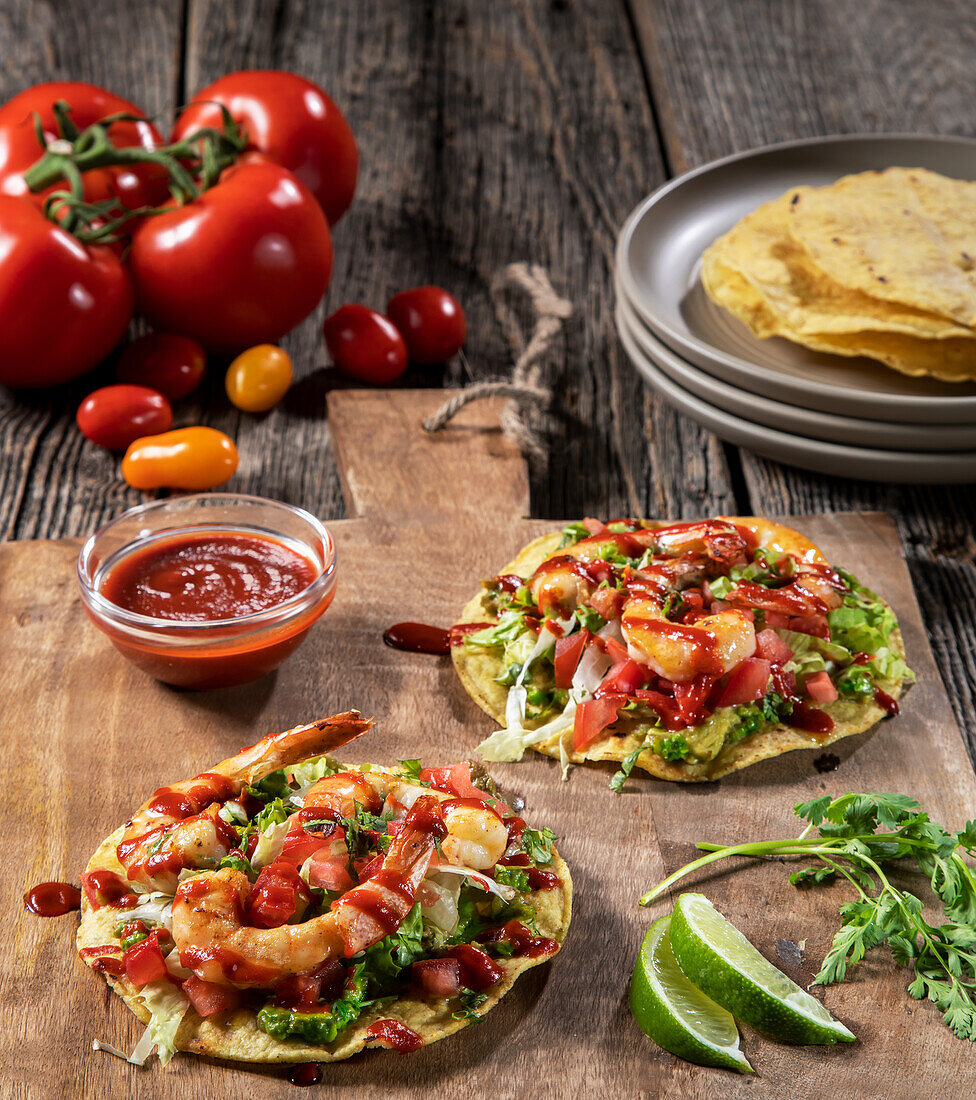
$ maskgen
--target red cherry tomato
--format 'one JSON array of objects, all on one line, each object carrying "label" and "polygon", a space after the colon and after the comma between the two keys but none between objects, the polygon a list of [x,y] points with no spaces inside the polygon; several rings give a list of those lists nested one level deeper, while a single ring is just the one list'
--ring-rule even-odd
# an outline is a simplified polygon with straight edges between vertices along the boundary
[{"label": "red cherry tomato", "polygon": [[94,443],[109,450],[125,450],[136,438],[167,431],[172,425],[172,410],[169,402],[163,394],[147,387],[134,385],[110,385],[96,390],[81,403],[76,414],[76,421],[83,434]]},{"label": "red cherry tomato", "polygon": [[156,329],[179,332],[200,342],[208,351],[231,352],[262,343],[274,343],[314,310],[329,284],[333,255],[328,223],[311,193],[287,170],[269,161],[254,161],[230,168],[216,185],[191,202],[142,221],[135,231],[128,260],[140,310]]},{"label": "red cherry tomato", "polygon": [[459,302],[447,291],[435,286],[423,286],[400,292],[388,301],[386,313],[403,336],[411,360],[419,364],[445,363],[459,352],[466,338],[466,320],[464,311]]},{"label": "red cherry tomato", "polygon": [[323,330],[326,346],[335,365],[345,374],[358,380],[374,384],[385,384],[397,378],[405,371],[408,359],[406,346],[400,333],[390,320],[377,312],[359,304],[346,304],[326,319]]},{"label": "red cherry tomato", "polygon": [[250,412],[262,412],[270,410],[285,396],[291,384],[293,373],[291,359],[283,349],[270,345],[260,345],[244,352],[233,361],[225,375],[225,386],[229,399],[237,408]]},{"label": "red cherry tomato", "polygon": [[162,393],[171,401],[178,400],[193,391],[201,381],[205,370],[206,357],[202,347],[194,340],[172,333],[159,332],[145,335],[132,342],[123,351],[118,362],[117,375],[120,382],[147,386]]},{"label": "red cherry tomato", "polygon": [[165,488],[201,491],[216,487],[232,476],[238,466],[238,453],[234,442],[222,432],[208,427],[189,427],[137,439],[129,446],[122,462],[122,476],[134,488],[143,490]]},{"label": "red cherry tomato", "polygon": [[336,105],[323,90],[308,80],[291,73],[276,71],[248,71],[228,74],[198,93],[177,121],[173,134],[174,142],[202,127],[222,126],[221,104],[227,108],[235,120],[247,130],[250,148],[265,154],[270,159],[293,172],[316,197],[331,225],[335,224],[350,205],[355,190],[358,171],[358,152],[351,129]]},{"label": "red cherry tomato", "polygon": [[[48,142],[59,136],[52,107],[55,102],[64,99],[71,107],[71,119],[80,131],[112,114],[127,113],[141,116],[145,113],[133,104],[95,85],[81,82],[52,82],[36,85],[20,93],[0,108],[0,193],[20,196],[30,194],[21,174],[32,166],[43,153],[35,135],[33,113],[38,113]],[[89,203],[117,197],[128,209],[163,201],[168,193],[165,171],[154,164],[136,167],[117,167],[87,172],[84,179],[84,196]],[[109,134],[115,146],[151,148],[164,143],[153,123],[147,121],[115,122],[109,128]],[[39,205],[43,205],[44,193],[34,196]],[[62,182],[46,192],[65,186]]]},{"label": "red cherry tomato", "polygon": [[128,274],[116,256],[108,248],[86,247],[48,221],[34,204],[0,194],[0,383],[19,388],[50,386],[78,377],[101,361],[121,339],[133,313],[133,293]]}]

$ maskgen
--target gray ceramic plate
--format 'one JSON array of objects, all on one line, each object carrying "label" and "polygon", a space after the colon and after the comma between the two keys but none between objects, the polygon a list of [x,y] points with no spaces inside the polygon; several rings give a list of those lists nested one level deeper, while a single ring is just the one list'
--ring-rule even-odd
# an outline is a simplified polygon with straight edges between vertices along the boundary
[{"label": "gray ceramic plate", "polygon": [[855,446],[888,449],[898,451],[976,451],[976,425],[924,425],[877,421],[820,412],[778,402],[737,388],[719,380],[693,366],[668,348],[640,321],[625,296],[618,294],[617,304],[618,314],[643,356],[678,385],[717,408],[762,425],[813,439]]},{"label": "gray ceramic plate", "polygon": [[896,451],[840,445],[788,434],[733,415],[702,400],[674,382],[643,355],[618,309],[616,318],[618,333],[630,360],[648,384],[679,410],[723,439],[772,459],[813,471],[842,477],[900,483],[976,483],[976,452],[953,453]]},{"label": "gray ceramic plate", "polygon": [[743,325],[709,300],[699,280],[700,257],[705,248],[751,210],[798,184],[821,186],[849,173],[897,165],[925,167],[953,177],[976,180],[976,141],[957,137],[897,135],[860,135],[817,139],[772,146],[713,162],[668,183],[642,202],[628,218],[618,238],[616,261],[618,283],[636,311],[662,342],[698,368],[734,386],[778,400],[816,410],[871,419],[919,423],[976,423],[976,383],[949,384],[932,379],[906,377],[866,358],[847,358],[817,353],[782,339],[759,340]]}]

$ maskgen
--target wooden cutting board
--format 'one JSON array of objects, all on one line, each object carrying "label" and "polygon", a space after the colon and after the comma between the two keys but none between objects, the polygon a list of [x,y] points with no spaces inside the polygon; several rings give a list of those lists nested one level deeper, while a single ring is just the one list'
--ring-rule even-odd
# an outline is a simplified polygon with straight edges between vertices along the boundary
[{"label": "wooden cutting board", "polygon": [[[163,687],[128,665],[84,617],[75,589],[76,541],[12,543],[0,547],[0,720],[5,778],[0,805],[0,1095],[13,1097],[138,1096],[200,1098],[260,1091],[262,1097],[295,1096],[281,1069],[222,1064],[186,1055],[142,1070],[90,1049],[93,1037],[131,1050],[142,1027],[74,954],[75,915],[45,921],[25,911],[20,897],[34,882],[78,878],[95,846],[160,784],[192,775],[266,733],[353,706],[378,718],[374,732],[341,756],[385,762],[408,756],[439,764],[470,756],[493,725],[460,689],[449,660],[396,652],[383,645],[382,631],[398,619],[450,624],[481,578],[493,574],[530,538],[555,525],[526,520],[528,493],[523,461],[496,429],[497,408],[468,409],[450,429],[434,437],[422,433],[419,421],[444,398],[444,392],[336,393],[330,400],[331,425],[352,518],[331,525],[339,550],[339,596],[302,648],[278,673],[240,689],[194,694]],[[898,613],[918,683],[905,699],[901,716],[833,748],[842,763],[827,775],[815,770],[816,751],[796,752],[702,787],[635,778],[619,798],[607,789],[610,767],[580,767],[563,783],[556,762],[530,753],[522,764],[493,766],[502,785],[525,796],[527,819],[553,826],[573,873],[576,911],[565,949],[551,964],[531,971],[483,1022],[412,1056],[376,1051],[325,1069],[323,1085],[350,1095],[537,1097],[659,1095],[776,1097],[970,1095],[976,1082],[976,1051],[950,1035],[936,1011],[907,997],[906,974],[881,953],[855,969],[849,982],[823,991],[824,1003],[859,1035],[860,1043],[832,1048],[789,1048],[744,1028],[744,1049],[759,1073],[756,1079],[691,1066],[664,1053],[640,1033],[627,1010],[628,978],[643,932],[667,906],[637,907],[639,893],[692,857],[695,840],[730,841],[796,835],[792,804],[828,791],[877,790],[910,792],[948,826],[976,815],[976,781],[929,649],[894,526],[885,514],[798,517],[796,521],[829,555],[886,596]],[[844,887],[801,892],[788,885],[786,864],[763,861],[693,881],[766,954],[803,986],[812,979],[836,929]]]}]

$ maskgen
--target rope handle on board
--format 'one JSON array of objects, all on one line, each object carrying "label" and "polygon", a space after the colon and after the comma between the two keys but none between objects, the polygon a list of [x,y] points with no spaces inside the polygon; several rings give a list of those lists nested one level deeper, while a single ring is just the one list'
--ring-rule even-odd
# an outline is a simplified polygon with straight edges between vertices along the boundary
[{"label": "rope handle on board", "polygon": [[468,403],[491,396],[502,396],[510,399],[500,414],[501,429],[529,456],[544,458],[545,451],[537,434],[524,420],[523,413],[531,403],[546,408],[553,397],[551,390],[541,384],[542,361],[572,310],[570,302],[557,295],[543,267],[521,262],[508,265],[492,280],[491,295],[500,322],[505,329],[512,345],[517,348],[525,342],[514,312],[503,301],[505,288],[511,284],[523,289],[530,297],[535,313],[535,324],[531,337],[517,358],[510,381],[478,382],[464,389],[448,400],[434,413],[423,421],[424,430],[431,433],[441,430]]}]

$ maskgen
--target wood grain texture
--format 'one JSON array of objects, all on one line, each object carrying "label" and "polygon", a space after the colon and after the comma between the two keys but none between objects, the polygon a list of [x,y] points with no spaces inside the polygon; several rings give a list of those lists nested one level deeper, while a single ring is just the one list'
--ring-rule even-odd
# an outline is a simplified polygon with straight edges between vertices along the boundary
[{"label": "wood grain texture", "polygon": [[[833,515],[796,521],[835,559],[858,559],[864,580],[880,589],[896,608],[919,680],[898,718],[837,746],[839,770],[823,776],[811,764],[816,751],[793,753],[700,788],[636,778],[622,797],[608,792],[609,767],[580,767],[562,784],[557,763],[531,754],[522,764],[492,766],[505,789],[525,796],[527,817],[553,826],[575,882],[575,918],[564,950],[551,964],[528,973],[484,1022],[405,1059],[380,1050],[325,1069],[325,1086],[342,1095],[471,1097],[668,1096],[697,1098],[850,1095],[854,1078],[860,1096],[954,1095],[972,1075],[970,1047],[952,1037],[936,1012],[907,998],[905,974],[879,955],[822,996],[862,1040],[851,1048],[792,1048],[745,1033],[744,1047],[760,1074],[754,1081],[691,1066],[661,1052],[641,1034],[625,1006],[629,972],[641,937],[655,915],[636,906],[639,891],[690,858],[695,839],[730,840],[787,834],[796,828],[789,808],[800,799],[852,789],[909,789],[946,824],[959,826],[976,787],[931,657],[893,526],[886,516]],[[397,652],[383,645],[380,633],[396,617],[450,623],[476,584],[548,525],[514,518],[522,495],[516,481],[507,514],[486,516],[484,525],[442,509],[422,524],[391,523],[373,514],[333,524],[342,569],[336,601],[301,649],[274,676],[236,690],[197,694],[173,691],[146,678],[125,662],[86,619],[73,591],[77,541],[12,543],[0,548],[0,619],[6,688],[0,709],[0,738],[17,747],[7,778],[20,797],[0,802],[0,839],[21,857],[0,862],[1,896],[14,900],[41,878],[76,879],[92,850],[160,783],[190,775],[269,731],[354,705],[378,718],[374,733],[343,756],[384,762],[416,754],[435,764],[468,757],[493,726],[461,689],[448,660]],[[75,916],[44,921],[13,902],[0,908],[0,1053],[5,1098],[137,1095],[195,1100],[255,1087],[267,1098],[295,1095],[279,1069],[224,1065],[188,1056],[142,1070],[87,1050],[93,1036],[131,1049],[141,1028],[127,1011],[74,956]],[[798,892],[787,884],[785,865],[770,860],[700,881],[716,904],[799,983],[808,984],[831,939],[844,889]],[[369,469],[375,440],[369,426],[389,397],[358,394],[334,405],[350,468]],[[497,468],[479,435],[474,435],[463,487],[473,496],[507,480],[505,455]],[[438,445],[432,439],[412,464],[429,481],[444,469]],[[777,941],[806,942],[801,962],[777,954]],[[397,421],[406,425],[429,396],[412,395]]]},{"label": "wood grain texture", "polygon": [[[838,0],[743,0],[732,5],[718,0],[631,0],[669,165],[677,173],[715,158],[758,145],[822,134],[860,132],[929,132],[970,135],[973,131],[968,75],[976,61],[976,26],[967,0],[924,5],[906,0],[866,0],[856,4]],[[976,618],[976,549],[972,518],[976,509],[976,487],[899,487],[810,474],[742,451],[741,461],[751,509],[760,513],[797,513],[853,509],[880,509],[895,516],[934,651],[972,759],[976,763]]]},{"label": "wood grain texture", "polygon": [[[640,63],[621,2],[538,3],[533,0],[445,5],[384,0],[330,2],[188,0],[183,21],[181,4],[115,3],[55,16],[57,5],[9,1],[0,7],[0,41],[18,63],[0,77],[0,91],[13,91],[32,81],[68,74],[101,81],[168,117],[173,107],[225,72],[254,66],[291,69],[322,83],[348,115],[360,145],[363,166],[355,205],[335,229],[336,263],[329,294],[317,313],[283,342],[294,359],[298,382],[283,406],[258,419],[230,408],[222,388],[223,363],[214,363],[204,390],[176,410],[178,424],[206,423],[227,432],[238,442],[242,467],[228,487],[302,504],[327,519],[343,514],[338,478],[324,421],[326,394],[340,382],[328,367],[320,336],[321,317],[348,300],[381,307],[398,288],[431,282],[452,288],[469,315],[468,355],[476,378],[508,374],[515,353],[488,294],[494,272],[513,260],[540,262],[576,308],[546,371],[558,394],[551,414],[535,417],[549,438],[552,460],[532,472],[533,509],[542,516],[665,509],[683,517],[733,506],[723,450],[709,435],[646,392],[626,363],[613,331],[611,257],[616,230],[635,201],[664,178]],[[72,424],[73,409],[94,384],[112,380],[110,367],[57,395],[5,396],[0,403],[0,538],[30,538],[85,534],[138,497],[118,480],[117,459],[81,439]],[[457,362],[445,371],[412,371],[404,385],[467,382]],[[96,36],[108,25],[125,50],[101,49]]]}]

